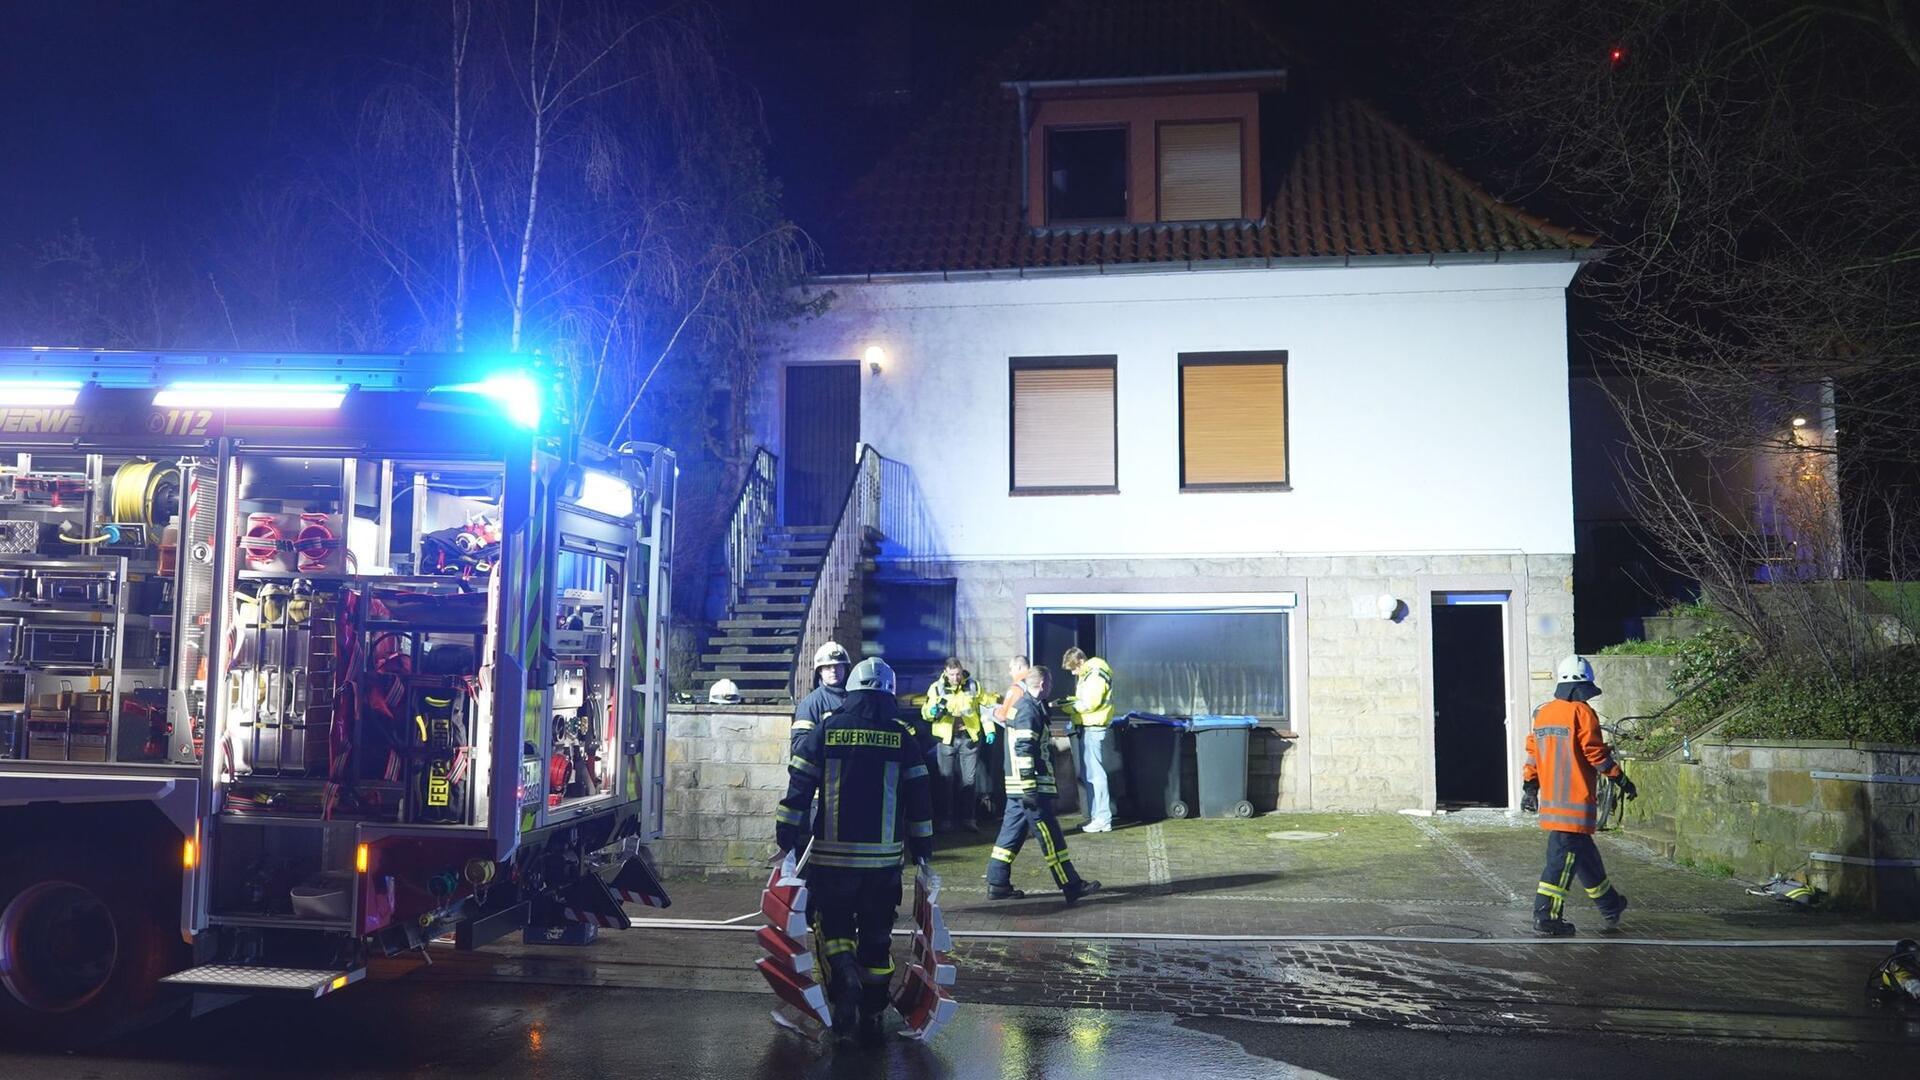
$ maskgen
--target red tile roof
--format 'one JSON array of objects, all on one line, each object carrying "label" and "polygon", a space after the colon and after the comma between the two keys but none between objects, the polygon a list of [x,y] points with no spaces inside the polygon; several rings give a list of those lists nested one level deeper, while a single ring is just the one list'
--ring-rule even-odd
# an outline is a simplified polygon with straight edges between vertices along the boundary
[{"label": "red tile roof", "polygon": [[[1494,199],[1372,106],[1353,97],[1314,89],[1299,60],[1235,0],[1068,0],[1017,40],[981,78],[935,114],[849,193],[847,203],[823,238],[829,274],[859,274],[1081,267],[1213,260],[1571,251],[1594,242]],[[1263,147],[1263,192],[1273,192],[1257,222],[1158,224],[1032,229],[1022,219],[1018,101],[1002,84],[1009,81],[1217,74],[1289,67],[1291,87],[1270,98],[1288,111],[1283,147]]]}]

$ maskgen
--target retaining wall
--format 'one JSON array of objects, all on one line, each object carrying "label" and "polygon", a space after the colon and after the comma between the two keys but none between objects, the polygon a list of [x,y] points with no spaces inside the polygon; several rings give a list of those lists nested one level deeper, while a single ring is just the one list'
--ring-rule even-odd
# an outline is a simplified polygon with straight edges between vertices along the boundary
[{"label": "retaining wall", "polygon": [[1627,805],[1623,824],[1680,860],[1763,881],[1777,873],[1806,879],[1842,905],[1900,917],[1920,915],[1920,748],[1819,741],[1783,742],[1729,740],[1693,744],[1693,763],[1675,757],[1654,761],[1629,761],[1624,765],[1639,787],[1639,799]]}]

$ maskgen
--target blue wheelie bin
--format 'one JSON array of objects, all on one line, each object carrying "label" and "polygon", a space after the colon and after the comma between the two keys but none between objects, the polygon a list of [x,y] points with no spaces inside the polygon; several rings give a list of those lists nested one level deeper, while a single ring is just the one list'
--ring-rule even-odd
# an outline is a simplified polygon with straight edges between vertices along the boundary
[{"label": "blue wheelie bin", "polygon": [[1257,726],[1257,720],[1250,716],[1201,715],[1193,718],[1190,725],[1195,734],[1201,817],[1213,818],[1227,817],[1250,818],[1253,814],[1253,808],[1247,797],[1250,730]]},{"label": "blue wheelie bin", "polygon": [[1128,815],[1138,821],[1156,821],[1168,818],[1185,818],[1191,816],[1191,808],[1181,799],[1180,784],[1183,758],[1182,745],[1187,719],[1141,712],[1131,712],[1122,717],[1117,724],[1122,745],[1122,757],[1128,793],[1127,806]]}]

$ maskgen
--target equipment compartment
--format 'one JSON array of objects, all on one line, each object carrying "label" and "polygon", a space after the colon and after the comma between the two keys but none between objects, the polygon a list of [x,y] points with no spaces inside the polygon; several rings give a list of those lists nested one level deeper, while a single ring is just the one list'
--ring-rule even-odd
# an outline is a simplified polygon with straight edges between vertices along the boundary
[{"label": "equipment compartment", "polygon": [[55,666],[93,669],[103,666],[112,654],[112,628],[100,626],[29,625],[24,628],[20,653],[22,661],[29,666]]}]

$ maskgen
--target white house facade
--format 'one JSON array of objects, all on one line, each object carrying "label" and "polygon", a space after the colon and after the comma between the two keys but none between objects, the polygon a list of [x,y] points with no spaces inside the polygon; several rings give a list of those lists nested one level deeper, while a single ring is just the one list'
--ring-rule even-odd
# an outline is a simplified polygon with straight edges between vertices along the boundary
[{"label": "white house facade", "polygon": [[[966,280],[822,281],[836,296],[826,315],[799,325],[774,354],[779,366],[846,363],[859,373],[859,439],[910,473],[911,488],[887,496],[914,501],[908,528],[882,545],[882,572],[954,585],[953,653],[993,674],[1016,652],[1057,664],[1041,647],[1034,620],[1061,613],[1262,613],[1285,624],[1282,647],[1268,658],[1285,699],[1262,720],[1289,735],[1273,799],[1279,807],[1431,808],[1451,791],[1436,769],[1434,631],[1455,603],[1484,604],[1498,611],[1504,794],[1516,799],[1528,710],[1550,692],[1553,661],[1572,649],[1572,529],[1564,292],[1578,264],[1564,256],[1498,262],[1006,277]],[[1182,486],[1182,357],[1274,356],[1283,372],[1286,480],[1271,491]],[[1023,363],[1070,357],[1112,361],[1114,490],[1057,495],[1013,486],[1015,372]],[[784,400],[762,406],[767,446],[786,445]],[[1188,701],[1192,711],[1237,712],[1237,701]],[[1125,707],[1128,658],[1108,656],[1120,673],[1118,697]],[[769,378],[770,396],[789,383]]]},{"label": "white house facade", "polygon": [[[1572,463],[1570,459],[1566,293],[1593,243],[1493,199],[1376,110],[1315,76],[1231,2],[1063,6],[853,189],[827,236],[827,269],[807,289],[824,307],[771,343],[753,409],[762,448],[736,516],[729,612],[707,658],[710,676],[753,678],[750,663],[790,665],[762,693],[803,689],[809,649],[832,633],[918,677],[951,652],[995,690],[1012,654],[1056,667],[1068,645],[1109,660],[1120,711],[1255,716],[1260,725],[1250,797],[1256,808],[1409,809],[1516,804],[1527,719],[1574,640]],[[796,569],[824,550],[824,579]],[[741,539],[765,536],[768,555],[752,556]]]}]

